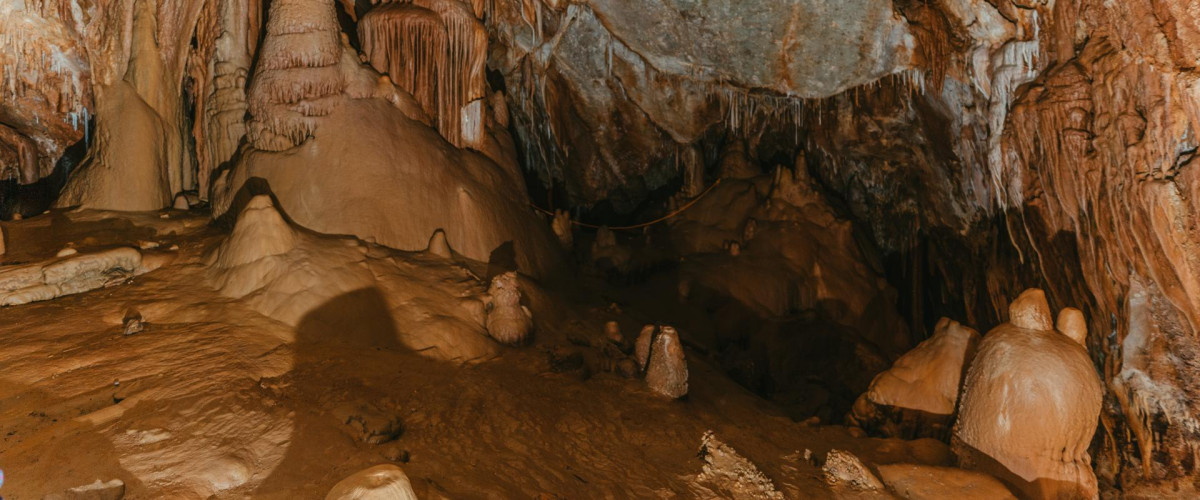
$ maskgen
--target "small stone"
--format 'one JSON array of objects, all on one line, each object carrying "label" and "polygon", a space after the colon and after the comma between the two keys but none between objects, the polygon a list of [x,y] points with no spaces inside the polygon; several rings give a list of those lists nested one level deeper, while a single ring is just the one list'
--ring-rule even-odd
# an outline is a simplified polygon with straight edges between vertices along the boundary
[{"label": "small stone", "polygon": [[608,321],[605,325],[605,329],[604,331],[606,339],[618,345],[622,343],[624,339],[621,333],[619,324],[615,321]]},{"label": "small stone", "polygon": [[377,499],[400,500],[418,500],[413,491],[409,480],[400,468],[391,464],[385,464],[372,467],[358,472],[337,483],[326,495],[325,500],[348,500]]},{"label": "small stone", "polygon": [[617,362],[616,369],[617,373],[621,376],[630,379],[635,378],[639,375],[639,370],[634,360],[630,358],[624,358]]},{"label": "small stone", "polygon": [[77,254],[79,252],[74,248],[70,247],[66,247],[56,252],[56,257],[65,257]]},{"label": "small stone", "polygon": [[408,463],[410,459],[410,452],[402,447],[398,442],[391,442],[381,446],[380,452],[383,457],[391,462],[404,463]]},{"label": "small stone", "polygon": [[885,487],[856,456],[848,452],[840,450],[831,450],[828,454],[822,470],[824,474],[825,481],[832,486],[845,486],[858,491],[879,491]]},{"label": "small stone", "polygon": [[123,323],[124,323],[124,335],[131,335],[142,332],[145,327],[141,314],[136,311],[130,311],[126,313]]},{"label": "small stone", "polygon": [[103,482],[99,480],[87,485],[71,488],[64,492],[52,494],[45,496],[43,500],[120,500],[125,494],[125,483],[119,479],[114,479],[107,482]]}]

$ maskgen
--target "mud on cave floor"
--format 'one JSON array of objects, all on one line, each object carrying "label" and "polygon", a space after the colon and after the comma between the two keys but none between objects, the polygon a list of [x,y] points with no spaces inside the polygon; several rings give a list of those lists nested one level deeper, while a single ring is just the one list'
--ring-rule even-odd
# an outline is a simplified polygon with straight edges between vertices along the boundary
[{"label": "mud on cave floor", "polygon": [[[809,426],[794,422],[775,406],[736,384],[689,349],[690,391],[685,401],[667,401],[652,394],[642,382],[594,369],[606,320],[618,320],[630,342],[643,319],[615,311],[600,293],[587,287],[545,291],[553,300],[553,312],[537,315],[535,340],[530,346],[503,349],[497,358],[467,366],[430,359],[400,347],[382,295],[373,288],[346,293],[310,312],[296,329],[257,313],[241,301],[224,298],[206,284],[204,256],[224,238],[202,214],[175,212],[127,215],[96,212],[60,212],[2,224],[9,243],[6,264],[48,258],[70,241],[80,252],[120,244],[149,247],[145,253],[166,265],[108,288],[0,310],[0,467],[5,473],[4,499],[35,498],[98,480],[122,479],[129,498],[322,498],[334,483],[365,467],[395,461],[406,471],[419,498],[701,498],[709,489],[695,480],[703,464],[696,452],[707,429],[757,465],[788,498],[833,498],[816,465],[801,458],[806,449],[819,458],[834,448],[851,451],[869,464],[908,463],[948,465],[953,461],[947,447],[932,440],[904,441],[856,437],[841,426]],[[141,333],[123,336],[122,319],[132,309],[141,314],[148,325]]]}]

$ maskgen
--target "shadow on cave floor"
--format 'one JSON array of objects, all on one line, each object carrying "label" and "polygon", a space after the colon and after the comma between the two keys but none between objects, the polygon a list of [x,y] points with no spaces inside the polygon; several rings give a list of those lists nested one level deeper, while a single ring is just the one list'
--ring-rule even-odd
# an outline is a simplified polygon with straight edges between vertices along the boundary
[{"label": "shadow on cave floor", "polygon": [[[364,421],[370,418],[383,418],[385,428],[396,408],[378,408],[375,402],[364,400],[345,400],[346,396],[361,391],[364,380],[347,375],[329,366],[353,362],[366,356],[385,357],[402,349],[398,339],[399,335],[386,300],[378,288],[373,287],[349,292],[334,298],[304,316],[295,330],[293,366],[287,390],[314,397],[318,404],[314,407],[302,406],[296,410],[293,430],[286,453],[271,475],[264,480],[255,492],[256,497],[269,497],[276,494],[285,499],[303,478],[319,477],[327,468],[332,457],[345,456],[345,452],[329,444],[362,437],[349,435],[338,428],[338,420],[363,419],[362,426],[380,423]],[[322,414],[332,408],[334,415]]]},{"label": "shadow on cave floor", "polygon": [[[136,477],[120,465],[116,448],[93,424],[77,420],[77,416],[113,405],[116,388],[104,388],[86,397],[61,400],[33,387],[5,380],[0,372],[0,418],[5,422],[0,439],[0,470],[3,474],[3,488],[0,492],[0,499],[41,498],[46,494],[85,485],[96,479],[107,481],[118,478],[130,489],[141,487]],[[44,474],[39,471],[39,463],[51,462],[55,464],[56,474]]]}]

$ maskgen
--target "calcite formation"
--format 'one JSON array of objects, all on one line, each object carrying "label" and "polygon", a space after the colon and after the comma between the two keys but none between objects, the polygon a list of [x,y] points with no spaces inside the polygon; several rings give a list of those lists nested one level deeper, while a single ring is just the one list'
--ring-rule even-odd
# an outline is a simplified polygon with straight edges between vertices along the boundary
[{"label": "calcite formation", "polygon": [[[1049,314],[1049,307],[1041,290],[1031,289],[1022,293],[1011,305],[1009,322],[990,331],[980,343],[978,352],[966,375],[960,408],[954,430],[954,448],[960,464],[996,475],[1030,498],[1097,498],[1098,488],[1088,451],[1100,412],[1103,392],[1100,379],[1084,347],[1067,333],[1055,330]],[[1068,318],[1075,313],[1065,312]]]}]

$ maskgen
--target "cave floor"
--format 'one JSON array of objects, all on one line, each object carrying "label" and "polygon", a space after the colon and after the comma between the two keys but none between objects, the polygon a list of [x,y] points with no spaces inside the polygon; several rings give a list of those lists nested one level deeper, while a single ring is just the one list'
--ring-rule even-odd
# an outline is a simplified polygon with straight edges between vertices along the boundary
[{"label": "cave floor", "polygon": [[[756,464],[788,499],[857,496],[825,485],[820,469],[802,456],[822,457],[831,449],[849,450],[870,464],[905,463],[948,465],[953,461],[945,445],[932,440],[904,441],[857,437],[843,427],[806,425],[789,420],[779,408],[740,387],[701,358],[689,353],[690,395],[682,402],[657,398],[641,381],[590,368],[596,351],[586,340],[601,337],[605,320],[616,315],[597,294],[578,289],[555,294],[559,311],[539,321],[533,345],[506,349],[495,359],[468,365],[439,361],[403,349],[363,348],[332,342],[337,330],[299,331],[218,294],[205,283],[205,255],[225,237],[202,213],[169,212],[131,215],[95,212],[59,212],[2,224],[8,246],[4,264],[45,260],[69,243],[81,252],[116,245],[141,245],[162,267],[113,286],[51,300],[0,309],[0,463],[4,499],[30,499],[100,480],[122,479],[127,486],[126,498],[321,498],[339,480],[368,466],[395,462],[407,473],[419,498],[722,498],[719,486],[695,479],[704,464],[696,453],[707,429]],[[141,333],[123,335],[123,318],[135,309],[148,324]]]}]

